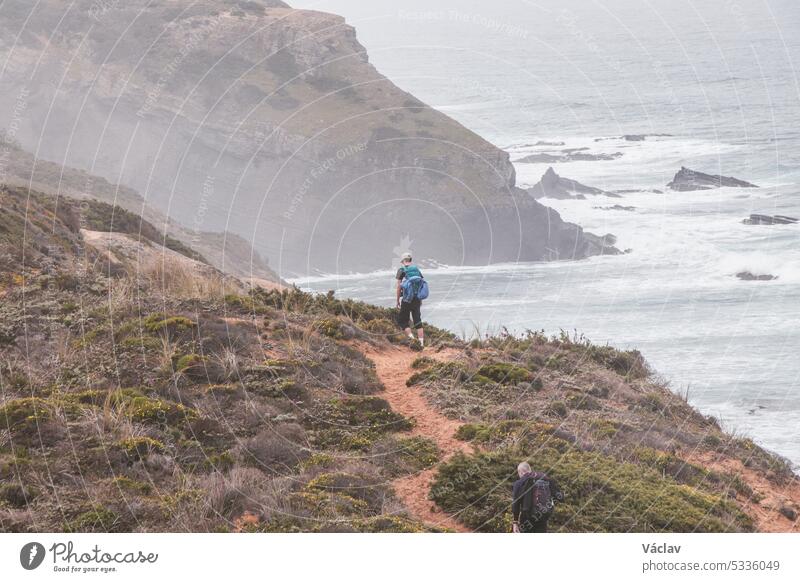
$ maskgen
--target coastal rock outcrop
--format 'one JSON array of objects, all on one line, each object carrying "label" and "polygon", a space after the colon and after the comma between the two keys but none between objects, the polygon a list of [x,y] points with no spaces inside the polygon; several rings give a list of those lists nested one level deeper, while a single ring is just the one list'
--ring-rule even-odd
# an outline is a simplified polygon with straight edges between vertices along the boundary
[{"label": "coastal rock outcrop", "polygon": [[718,175],[712,175],[683,167],[677,172],[672,181],[667,184],[667,187],[675,191],[692,191],[713,189],[723,187],[756,188],[759,187],[753,184],[736,178]]},{"label": "coastal rock outcrop", "polygon": [[746,281],[768,281],[778,279],[778,277],[774,275],[768,274],[762,274],[758,275],[753,273],[749,271],[743,271],[736,274],[738,279]]},{"label": "coastal rock outcrop", "polygon": [[[592,246],[593,254],[598,255],[612,255],[623,254],[623,252],[616,248],[617,239],[615,235],[609,234],[601,236],[585,233],[585,238],[587,238],[589,244]],[[626,250],[625,253],[630,252]]]},{"label": "coastal rock outcrop", "polygon": [[630,206],[615,204],[616,205],[601,207],[593,207],[593,208],[602,210],[606,210],[625,211],[631,212],[636,210],[636,206]]},{"label": "coastal rock outcrop", "polygon": [[618,195],[610,193],[594,187],[584,185],[577,181],[559,176],[551,166],[545,173],[537,184],[532,187],[527,189],[528,194],[535,198],[576,199],[583,199],[587,196],[605,195],[612,197],[618,197]]},{"label": "coastal rock outcrop", "polygon": [[659,133],[654,134],[625,134],[620,136],[608,137],[597,138],[594,140],[595,142],[611,140],[621,140],[633,142],[638,142],[645,141],[649,137],[671,137],[673,134]]},{"label": "coastal rock outcrop", "polygon": [[554,153],[546,152],[531,154],[515,161],[518,163],[558,163],[578,161],[607,161],[620,158],[623,154],[619,152],[607,153],[591,153],[587,152],[588,148],[575,148],[562,150]]},{"label": "coastal rock outcrop", "polygon": [[774,225],[797,224],[800,220],[800,219],[782,215],[776,215],[772,216],[759,214],[752,214],[741,222],[745,224],[752,225]]}]

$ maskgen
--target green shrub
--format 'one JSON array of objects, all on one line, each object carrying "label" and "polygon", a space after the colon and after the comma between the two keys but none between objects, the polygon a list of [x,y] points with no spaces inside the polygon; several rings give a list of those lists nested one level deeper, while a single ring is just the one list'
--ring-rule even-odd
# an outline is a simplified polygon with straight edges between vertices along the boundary
[{"label": "green shrub", "polygon": [[436,362],[430,365],[425,369],[412,375],[406,382],[407,386],[411,386],[425,382],[431,382],[450,379],[461,381],[468,381],[472,376],[466,366],[459,362],[448,361],[450,362]]},{"label": "green shrub", "polygon": [[435,442],[427,438],[418,436],[404,438],[398,438],[390,437],[376,443],[370,451],[370,460],[382,466],[386,476],[392,478],[419,472],[434,466],[440,459],[440,451]]},{"label": "green shrub", "polygon": [[134,480],[124,476],[119,476],[112,479],[111,484],[120,490],[126,492],[147,495],[152,492],[152,487],[150,483]]},{"label": "green shrub", "polygon": [[710,487],[717,478],[704,468],[696,466],[681,459],[672,453],[660,451],[649,447],[641,446],[635,448],[632,452],[632,457],[641,464],[649,467],[659,472],[663,475],[671,477],[681,483]]},{"label": "green shrub", "polygon": [[341,322],[336,318],[324,318],[316,321],[314,326],[321,334],[334,339],[342,339],[344,335]]},{"label": "green shrub", "polygon": [[225,304],[232,307],[249,311],[254,312],[256,311],[256,305],[252,297],[233,294],[226,294],[224,297]]},{"label": "green shrub", "polygon": [[319,404],[306,414],[305,421],[310,428],[316,429],[313,440],[318,447],[360,451],[368,451],[385,433],[410,430],[413,426],[412,421],[393,411],[387,402],[380,398],[368,396],[354,396],[346,398],[338,398]]},{"label": "green shrub", "polygon": [[154,337],[146,336],[131,335],[124,338],[120,343],[118,344],[124,348],[129,348],[134,349],[136,348],[148,351],[154,351],[160,349],[162,345],[159,339]]},{"label": "green shrub", "polygon": [[165,450],[165,445],[161,442],[155,439],[148,437],[129,437],[118,442],[117,445],[127,456],[138,458],[144,458],[153,453],[163,453]]},{"label": "green shrub", "polygon": [[176,371],[183,372],[193,368],[204,367],[207,360],[205,357],[198,354],[187,354],[178,358],[175,364]]},{"label": "green shrub", "polygon": [[127,404],[125,410],[126,414],[134,421],[146,423],[165,424],[181,424],[198,418],[197,412],[180,404],[173,403],[168,401],[142,396],[138,396],[131,399]]},{"label": "green shrub", "polygon": [[561,418],[566,418],[569,414],[569,410],[565,402],[561,401],[553,401],[547,406],[546,412],[551,415]]},{"label": "green shrub", "polygon": [[595,361],[625,377],[633,379],[641,379],[650,376],[650,371],[645,360],[638,350],[621,351],[609,346],[600,346],[588,345],[586,348],[590,357]]},{"label": "green shrub", "polygon": [[664,400],[660,394],[653,392],[643,395],[638,401],[638,405],[641,409],[667,417],[671,416],[670,406],[664,402]]},{"label": "green shrub", "polygon": [[36,498],[37,494],[36,490],[28,486],[18,483],[4,483],[0,485],[0,501],[4,502],[12,507],[19,508],[24,508]]},{"label": "green shrub", "polygon": [[577,410],[586,410],[590,411],[594,410],[598,410],[602,408],[599,402],[593,397],[587,394],[577,392],[569,395],[566,400],[566,404],[569,408]]},{"label": "green shrub", "polygon": [[209,455],[203,462],[205,468],[213,471],[226,472],[233,468],[235,464],[235,460],[229,451],[225,451],[220,453]]},{"label": "green shrub", "polygon": [[115,532],[120,530],[122,526],[121,518],[114,512],[99,505],[95,505],[90,509],[76,516],[76,517],[64,524],[64,532],[69,533],[106,532]]},{"label": "green shrub", "polygon": [[336,398],[320,404],[315,409],[310,415],[310,419],[317,426],[328,426],[375,430],[381,432],[391,432],[409,430],[413,427],[413,423],[407,418],[393,411],[387,401],[381,398],[372,396],[353,396],[345,398]]},{"label": "green shrub", "polygon": [[304,469],[309,469],[315,467],[331,468],[338,462],[336,457],[327,453],[317,452],[300,462],[300,466]]},{"label": "green shrub", "polygon": [[528,382],[533,380],[533,375],[529,370],[512,364],[500,362],[482,365],[478,370],[478,374],[501,384],[509,384],[513,385],[522,382]]},{"label": "green shrub", "polygon": [[558,505],[551,521],[554,530],[574,532],[700,532],[753,531],[753,521],[732,503],[720,497],[681,484],[650,469],[618,461],[606,455],[573,449],[567,444],[560,446],[538,446],[527,452],[523,449],[508,449],[469,456],[460,453],[441,466],[431,489],[431,499],[449,513],[456,513],[465,524],[480,531],[510,531],[510,487],[516,478],[515,469],[519,461],[528,458],[536,470],[542,470],[556,479],[565,495],[565,502]]},{"label": "green shrub", "polygon": [[426,356],[417,357],[412,363],[411,366],[414,369],[423,369],[435,364],[436,360],[430,357]]},{"label": "green shrub", "polygon": [[39,424],[49,419],[52,416],[50,404],[44,399],[36,397],[30,397],[11,400],[0,408],[0,428],[34,428]]},{"label": "green shrub", "polygon": [[591,428],[597,437],[605,439],[608,438],[613,438],[617,433],[619,429],[619,425],[616,421],[605,419],[594,419],[591,423]]},{"label": "green shrub", "polygon": [[195,324],[191,319],[183,316],[168,316],[162,313],[154,313],[145,318],[144,322],[144,326],[147,331],[151,333],[174,332],[178,332],[190,330],[194,328]]},{"label": "green shrub", "polygon": [[306,493],[323,492],[342,497],[347,497],[355,501],[360,511],[376,514],[381,513],[388,491],[380,479],[371,475],[342,472],[331,472],[322,474],[309,481],[305,488]]}]

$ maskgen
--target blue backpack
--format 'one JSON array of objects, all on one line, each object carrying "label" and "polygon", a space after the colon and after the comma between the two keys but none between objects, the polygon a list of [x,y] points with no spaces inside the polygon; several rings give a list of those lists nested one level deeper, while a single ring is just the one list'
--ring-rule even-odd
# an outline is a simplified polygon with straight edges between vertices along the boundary
[{"label": "blue backpack", "polygon": [[403,302],[410,302],[414,299],[424,300],[428,298],[429,292],[428,284],[424,279],[419,269],[414,265],[410,265],[402,268],[405,273],[405,276],[401,284],[402,298]]}]

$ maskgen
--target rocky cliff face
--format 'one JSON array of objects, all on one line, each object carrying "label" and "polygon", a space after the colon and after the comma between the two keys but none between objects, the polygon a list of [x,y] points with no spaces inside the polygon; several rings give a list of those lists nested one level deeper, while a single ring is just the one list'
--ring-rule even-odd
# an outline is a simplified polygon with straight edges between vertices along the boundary
[{"label": "rocky cliff face", "polygon": [[183,224],[204,230],[229,230],[248,238],[281,274],[390,267],[399,246],[409,246],[417,254],[447,263],[478,264],[501,261],[581,258],[597,251],[578,228],[516,188],[514,171],[507,154],[395,86],[372,67],[353,30],[340,16],[292,9],[280,2],[232,0],[103,2],[80,0],[74,2],[9,0],[0,6],[0,56],[6,64],[0,75],[0,123],[12,137],[43,158],[86,170],[138,190],[147,202]]}]

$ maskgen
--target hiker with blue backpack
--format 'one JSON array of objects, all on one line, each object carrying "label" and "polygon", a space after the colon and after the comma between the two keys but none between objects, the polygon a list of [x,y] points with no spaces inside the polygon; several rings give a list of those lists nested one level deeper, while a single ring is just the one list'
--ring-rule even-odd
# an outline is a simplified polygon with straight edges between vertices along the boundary
[{"label": "hiker with blue backpack", "polygon": [[531,466],[526,461],[518,464],[517,471],[519,478],[513,485],[513,500],[512,505],[513,525],[512,532],[517,533],[546,533],[548,521],[554,510],[555,501],[563,501],[564,497],[555,480],[544,473],[532,471]]},{"label": "hiker with blue backpack", "polygon": [[[413,264],[411,253],[404,253],[401,259],[401,265],[396,274],[397,285],[396,290],[397,307],[399,308],[398,324],[412,342],[418,340],[420,348],[424,347],[424,331],[422,326],[421,311],[422,301],[428,297],[428,286],[418,267]],[[410,320],[413,320],[413,328],[417,330],[417,339],[413,334]]]}]

